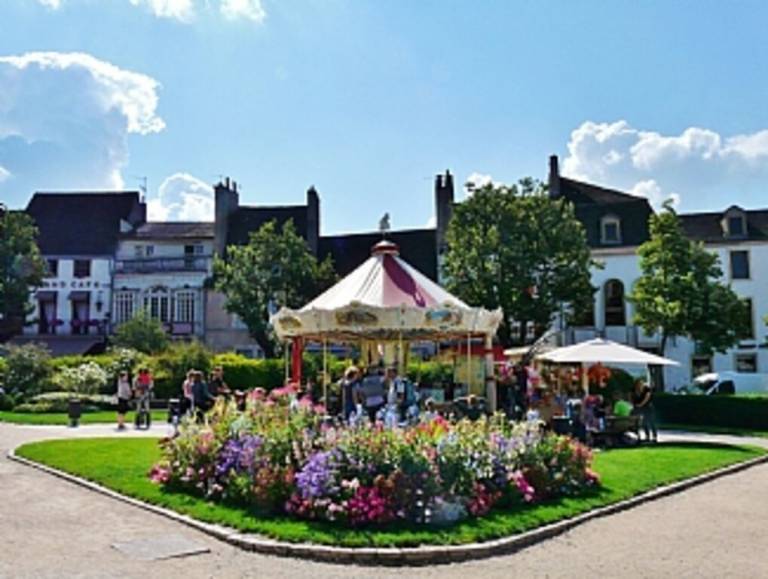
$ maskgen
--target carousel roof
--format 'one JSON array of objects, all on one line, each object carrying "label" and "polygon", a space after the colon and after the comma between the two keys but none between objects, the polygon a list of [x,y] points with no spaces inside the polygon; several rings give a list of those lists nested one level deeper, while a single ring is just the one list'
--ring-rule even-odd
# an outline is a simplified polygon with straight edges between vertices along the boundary
[{"label": "carousel roof", "polygon": [[354,303],[373,307],[384,308],[405,306],[419,308],[426,308],[450,305],[458,308],[470,309],[465,303],[435,283],[399,257],[398,246],[390,241],[381,241],[373,247],[371,256],[349,275],[305,306],[300,311],[307,311],[315,309],[328,310],[339,309]]},{"label": "carousel roof", "polygon": [[495,333],[502,318],[501,310],[492,311],[471,307],[432,281],[399,257],[397,244],[387,241],[381,241],[373,247],[371,256],[355,270],[331,288],[297,311],[285,307],[271,318],[279,338],[305,337],[311,339],[325,339],[350,340],[362,338],[387,340],[394,339],[427,339]]}]

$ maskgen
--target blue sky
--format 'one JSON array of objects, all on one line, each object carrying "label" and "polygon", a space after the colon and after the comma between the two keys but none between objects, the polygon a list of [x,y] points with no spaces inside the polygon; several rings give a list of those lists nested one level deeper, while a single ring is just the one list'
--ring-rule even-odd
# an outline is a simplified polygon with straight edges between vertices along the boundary
[{"label": "blue sky", "polygon": [[764,31],[768,8],[764,2],[503,2],[316,0],[0,0],[0,198],[13,207],[24,206],[33,190],[138,188],[140,176],[147,176],[153,217],[188,220],[210,215],[210,184],[227,174],[241,183],[244,203],[301,203],[310,184],[320,191],[324,233],[372,229],[387,210],[395,228],[423,227],[433,216],[433,175],[449,167],[460,184],[468,179],[510,182],[527,175],[545,178],[548,154],[559,153],[564,173],[651,197],[655,204],[672,195],[683,211],[723,209],[734,202],[747,207],[768,206],[768,74],[768,36]]}]

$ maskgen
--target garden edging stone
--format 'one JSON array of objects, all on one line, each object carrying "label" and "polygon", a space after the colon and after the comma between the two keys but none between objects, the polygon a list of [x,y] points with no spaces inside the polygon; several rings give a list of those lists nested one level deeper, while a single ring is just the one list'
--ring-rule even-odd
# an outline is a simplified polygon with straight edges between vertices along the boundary
[{"label": "garden edging stone", "polygon": [[183,514],[124,495],[99,484],[17,455],[14,448],[7,452],[9,459],[58,477],[101,494],[166,517],[196,529],[218,539],[245,550],[271,555],[292,557],[338,563],[353,563],[362,565],[413,566],[441,564],[484,558],[511,553],[554,537],[588,521],[627,510],[648,502],[681,492],[698,485],[763,464],[768,464],[768,454],[731,465],[678,482],[663,486],[613,504],[597,508],[577,516],[552,523],[515,535],[485,542],[462,545],[429,546],[397,548],[361,548],[339,547],[306,543],[291,543],[244,533],[220,525],[203,522]]}]

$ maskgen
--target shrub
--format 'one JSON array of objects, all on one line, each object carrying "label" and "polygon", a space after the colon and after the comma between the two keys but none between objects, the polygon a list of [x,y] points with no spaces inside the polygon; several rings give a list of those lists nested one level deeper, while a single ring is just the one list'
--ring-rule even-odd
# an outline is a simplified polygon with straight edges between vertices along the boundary
[{"label": "shrub", "polygon": [[655,407],[661,421],[672,424],[686,424],[702,426],[714,426],[728,428],[743,428],[761,430],[768,430],[768,398],[764,397],[683,395],[657,394],[654,400]]},{"label": "shrub", "polygon": [[231,389],[248,390],[259,387],[269,390],[282,386],[284,382],[284,361],[280,359],[251,359],[234,353],[218,354],[213,358],[212,366],[223,366],[225,380]]},{"label": "shrub", "polygon": [[[36,396],[29,400],[29,402],[16,406],[13,411],[23,413],[64,413],[68,411],[68,404],[72,396],[70,392],[52,392]],[[88,412],[102,410],[109,410],[115,408],[115,401],[113,396],[107,396],[98,394],[90,395],[78,395],[81,402],[81,408],[83,412]]]},{"label": "shrub", "polygon": [[55,375],[53,381],[56,386],[67,392],[78,394],[95,394],[104,389],[109,382],[109,373],[97,363],[90,361],[73,368],[63,368]]},{"label": "shrub", "polygon": [[427,362],[419,361],[408,364],[407,373],[408,377],[411,381],[426,385],[446,384],[453,381],[453,366],[439,361],[429,361]]},{"label": "shrub", "polygon": [[119,325],[116,330],[112,342],[115,346],[133,349],[149,354],[157,353],[163,351],[168,347],[169,341],[166,333],[161,323],[157,320],[150,317],[147,313],[142,311],[129,320]]},{"label": "shrub", "polygon": [[199,370],[207,374],[210,370],[212,353],[199,342],[176,342],[164,351],[146,359],[146,364],[152,372],[155,385],[155,397],[164,399],[180,396],[182,384],[186,377],[187,372],[191,369]]},{"label": "shrub", "polygon": [[25,398],[49,390],[51,386],[52,369],[50,356],[48,350],[37,344],[27,344],[22,346],[9,346],[6,361],[6,392],[19,398]]}]

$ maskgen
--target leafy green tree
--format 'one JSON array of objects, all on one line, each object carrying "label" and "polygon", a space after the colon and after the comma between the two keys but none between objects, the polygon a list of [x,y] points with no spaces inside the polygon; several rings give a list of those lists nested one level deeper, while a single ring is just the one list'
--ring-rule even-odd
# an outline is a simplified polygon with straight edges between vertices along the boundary
[{"label": "leafy green tree", "polygon": [[659,333],[661,338],[660,346],[663,355],[670,338],[686,336],[696,341],[703,352],[724,351],[749,333],[749,313],[746,304],[730,287],[721,281],[723,274],[717,255],[706,250],[702,244],[689,240],[683,232],[676,214],[670,203],[666,203],[663,211],[650,218],[650,239],[639,247],[641,275],[629,297],[634,306],[634,322],[648,333]]},{"label": "leafy green tree", "polygon": [[[595,290],[590,282],[590,269],[593,265],[583,226],[575,217],[572,205],[563,200],[551,199],[542,184],[531,179],[523,179],[518,185],[506,186],[489,185],[474,191],[470,198],[455,208],[447,233],[448,248],[443,269],[449,288],[468,303],[489,308],[501,307],[504,313],[504,321],[498,333],[502,344],[525,343],[525,329],[530,321],[534,324],[536,339],[549,328],[556,314],[577,315],[590,308]],[[511,330],[515,322],[523,329],[518,336]]]},{"label": "leafy green tree", "polygon": [[9,345],[6,359],[5,386],[6,391],[18,399],[25,399],[49,390],[52,384],[53,369],[49,352],[44,346],[36,344],[26,344],[21,346]]},{"label": "leafy green tree", "polygon": [[17,211],[7,211],[0,203],[0,324],[10,332],[18,331],[23,324],[24,319],[31,309],[29,297],[32,289],[41,285],[47,267],[36,243],[37,229],[28,215]]},{"label": "leafy green tree", "polygon": [[280,230],[274,221],[264,224],[257,232],[252,232],[247,246],[228,246],[226,259],[216,259],[214,263],[215,287],[227,295],[226,310],[238,315],[248,328],[251,335],[264,350],[267,356],[273,356],[275,352],[275,342],[269,323],[270,310],[283,306],[295,308],[303,305],[335,281],[335,272],[330,258],[320,262],[311,253],[305,241],[297,232],[293,222],[288,220]]},{"label": "leafy green tree", "polygon": [[112,339],[113,345],[122,348],[133,349],[146,354],[153,354],[166,350],[169,344],[168,336],[160,321],[154,319],[146,312],[141,310],[132,318],[122,323],[118,326]]}]

